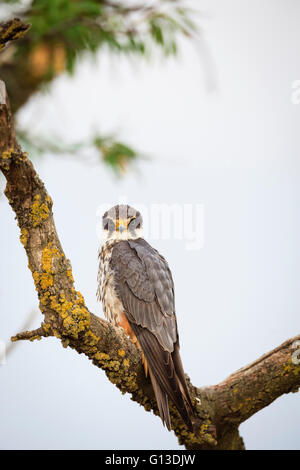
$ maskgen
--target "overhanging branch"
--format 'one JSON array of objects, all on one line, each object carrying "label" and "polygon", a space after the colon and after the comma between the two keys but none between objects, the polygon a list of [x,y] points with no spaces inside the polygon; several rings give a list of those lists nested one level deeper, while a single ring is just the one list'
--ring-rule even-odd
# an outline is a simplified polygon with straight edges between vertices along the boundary
[{"label": "overhanging branch", "polygon": [[293,360],[293,355],[295,352],[293,345],[300,340],[300,335],[286,341],[276,348],[247,366],[242,368],[231,375],[225,380],[219,384],[206,389],[206,395],[209,400],[214,402],[213,413],[214,421],[217,426],[233,425],[236,427],[254,414],[270,404],[277,398],[286,393],[297,392],[300,386],[300,365],[298,360]]},{"label": "overhanging branch", "polygon": [[4,48],[6,44],[13,40],[16,40],[22,37],[27,31],[30,27],[30,24],[26,24],[21,21],[20,19],[16,18],[13,19],[5,22],[0,23],[0,51]]}]

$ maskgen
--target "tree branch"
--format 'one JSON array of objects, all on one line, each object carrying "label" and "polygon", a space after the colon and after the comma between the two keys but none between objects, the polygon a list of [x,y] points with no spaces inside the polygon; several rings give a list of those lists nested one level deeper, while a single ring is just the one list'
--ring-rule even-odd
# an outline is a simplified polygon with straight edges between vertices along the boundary
[{"label": "tree branch", "polygon": [[30,24],[26,24],[21,21],[20,19],[16,18],[13,19],[5,22],[0,23],[0,51],[4,48],[7,43],[13,40],[16,40],[23,36],[30,27]]},{"label": "tree branch", "polygon": [[11,341],[14,342],[21,340],[27,340],[34,341],[35,339],[40,340],[42,336],[43,337],[51,336],[52,335],[48,332],[44,330],[43,325],[40,326],[40,327],[34,330],[28,331],[29,330],[19,333],[11,338]]},{"label": "tree branch", "polygon": [[249,365],[238,370],[221,383],[203,390],[202,393],[211,404],[211,415],[220,436],[225,433],[230,429],[237,429],[240,424],[284,394],[292,392],[297,392],[300,386],[300,348],[298,348],[298,357],[293,362],[293,355],[296,356],[294,346],[298,340],[300,345],[300,335],[286,341],[275,349],[264,355]]},{"label": "tree branch", "polygon": [[[28,262],[39,299],[39,306],[44,318],[42,325],[34,331],[21,333],[15,336],[12,340],[33,339],[43,336],[55,336],[60,339],[64,347],[71,347],[84,354],[98,367],[104,370],[108,378],[124,393],[130,393],[133,400],[144,406],[145,410],[159,414],[150,381],[145,376],[142,365],[140,352],[120,328],[116,328],[106,321],[90,313],[80,292],[75,289],[70,261],[66,257],[59,240],[54,223],[51,199],[31,162],[16,141],[12,119],[4,83],[0,81],[0,169],[8,182],[4,193],[16,215],[20,231],[20,240],[26,251]],[[300,339],[299,335],[229,377],[223,382],[215,386],[199,389],[188,383],[191,395],[195,408],[194,433],[189,432],[174,406],[170,404],[172,427],[180,443],[188,449],[243,449],[244,445],[238,431],[239,424],[283,394],[296,391],[300,385],[300,365],[292,362],[293,342]]]}]

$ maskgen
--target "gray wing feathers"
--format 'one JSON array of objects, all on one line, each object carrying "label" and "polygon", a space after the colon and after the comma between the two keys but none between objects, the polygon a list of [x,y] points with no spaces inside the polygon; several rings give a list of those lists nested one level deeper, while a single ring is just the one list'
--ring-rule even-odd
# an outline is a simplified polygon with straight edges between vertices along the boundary
[{"label": "gray wing feathers", "polygon": [[159,411],[162,419],[170,430],[170,418],[168,404],[168,396],[172,399],[183,419],[191,430],[192,426],[185,400],[191,410],[192,408],[179,353],[179,345],[174,303],[174,287],[171,272],[164,258],[143,239],[132,241],[120,241],[114,247],[112,252],[111,261],[114,277],[115,290],[124,307],[126,316],[141,346],[149,366],[150,376],[158,405]]},{"label": "gray wing feathers", "polygon": [[156,294],[157,300],[161,309],[161,313],[165,316],[171,316],[175,314],[174,297],[174,287],[171,272],[166,261],[159,253],[143,240],[144,243],[133,241],[129,241],[130,247],[134,249],[146,270],[147,276],[151,284],[152,291]]},{"label": "gray wing feathers", "polygon": [[[163,348],[171,353],[174,348],[174,343],[178,340],[175,314],[173,290],[173,283],[170,271],[164,259],[149,245],[139,245],[136,241],[124,242],[121,241],[114,246],[112,253],[111,261],[114,273],[115,287],[117,294],[122,301],[130,320],[154,333]],[[143,240],[144,244],[148,243]]]}]

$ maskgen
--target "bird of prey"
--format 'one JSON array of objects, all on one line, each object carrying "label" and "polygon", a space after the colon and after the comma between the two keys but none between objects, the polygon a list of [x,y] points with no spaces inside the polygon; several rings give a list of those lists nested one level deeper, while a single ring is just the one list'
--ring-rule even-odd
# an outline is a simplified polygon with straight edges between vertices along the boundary
[{"label": "bird of prey", "polygon": [[113,207],[103,215],[102,243],[99,252],[99,263],[97,296],[102,302],[104,312],[106,319],[116,326],[121,326],[129,337],[141,349],[146,376],[149,372],[159,411],[163,423],[170,431],[171,427],[168,399],[171,399],[189,429],[192,430],[191,416],[193,415],[193,408],[186,382],[179,351],[179,342],[174,301],[174,286],[171,272],[165,259],[149,244],[145,241],[142,234],[143,223],[141,213],[127,205],[118,205]]}]

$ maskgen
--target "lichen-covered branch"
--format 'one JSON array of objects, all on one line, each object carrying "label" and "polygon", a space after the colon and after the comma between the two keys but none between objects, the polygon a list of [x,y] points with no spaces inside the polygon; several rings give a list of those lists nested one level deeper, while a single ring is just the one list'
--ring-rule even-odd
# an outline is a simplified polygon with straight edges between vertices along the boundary
[{"label": "lichen-covered branch", "polygon": [[[16,216],[20,230],[20,240],[26,251],[28,262],[39,300],[39,306],[43,316],[43,323],[36,330],[17,334],[12,340],[27,339],[31,340],[46,336],[56,336],[64,347],[71,347],[84,354],[98,367],[104,370],[109,380],[117,386],[122,393],[130,393],[133,400],[144,406],[145,410],[159,414],[150,381],[145,378],[139,350],[127,337],[121,328],[116,328],[104,320],[90,313],[80,292],[75,288],[71,265],[62,248],[56,231],[52,209],[52,201],[43,183],[40,179],[27,155],[22,151],[15,138],[13,123],[4,83],[0,81],[0,168],[7,181],[5,194]],[[296,391],[300,385],[300,366],[292,361],[293,341],[300,340],[300,336],[288,341],[250,365],[238,371],[220,384],[202,389],[195,388],[188,382],[195,409],[194,433],[188,431],[174,406],[170,405],[172,427],[180,443],[188,449],[243,449],[244,445],[238,431],[239,424],[283,394]]]},{"label": "lichen-covered branch", "polygon": [[25,33],[30,27],[30,25],[28,24],[23,23],[20,19],[16,18],[13,19],[5,22],[0,23],[0,51],[11,41],[16,40],[23,36]]},{"label": "lichen-covered branch", "polygon": [[[210,388],[210,393],[215,402],[214,413],[214,422],[229,423],[237,426],[246,420],[254,414],[271,403],[277,398],[286,393],[293,392],[297,392],[300,386],[300,360],[293,361],[294,345],[298,340],[300,345],[300,334],[294,338],[288,340],[278,347],[247,366],[242,368],[228,377],[226,380]],[[300,357],[300,347],[299,349],[299,359]]]},{"label": "lichen-covered branch", "polygon": [[28,340],[32,341],[41,339],[41,337],[45,337],[49,336],[48,331],[44,330],[43,325],[38,328],[37,329],[28,331],[28,330],[19,333],[12,337],[11,336],[11,341],[14,342],[21,340]]},{"label": "lichen-covered branch", "polygon": [[219,448],[230,448],[236,444],[241,444],[237,431],[240,424],[284,394],[298,391],[300,386],[300,347],[296,351],[294,346],[300,343],[300,335],[284,342],[284,343],[247,366],[240,369],[218,384],[199,391],[203,401],[210,410],[210,416],[217,430]]}]

